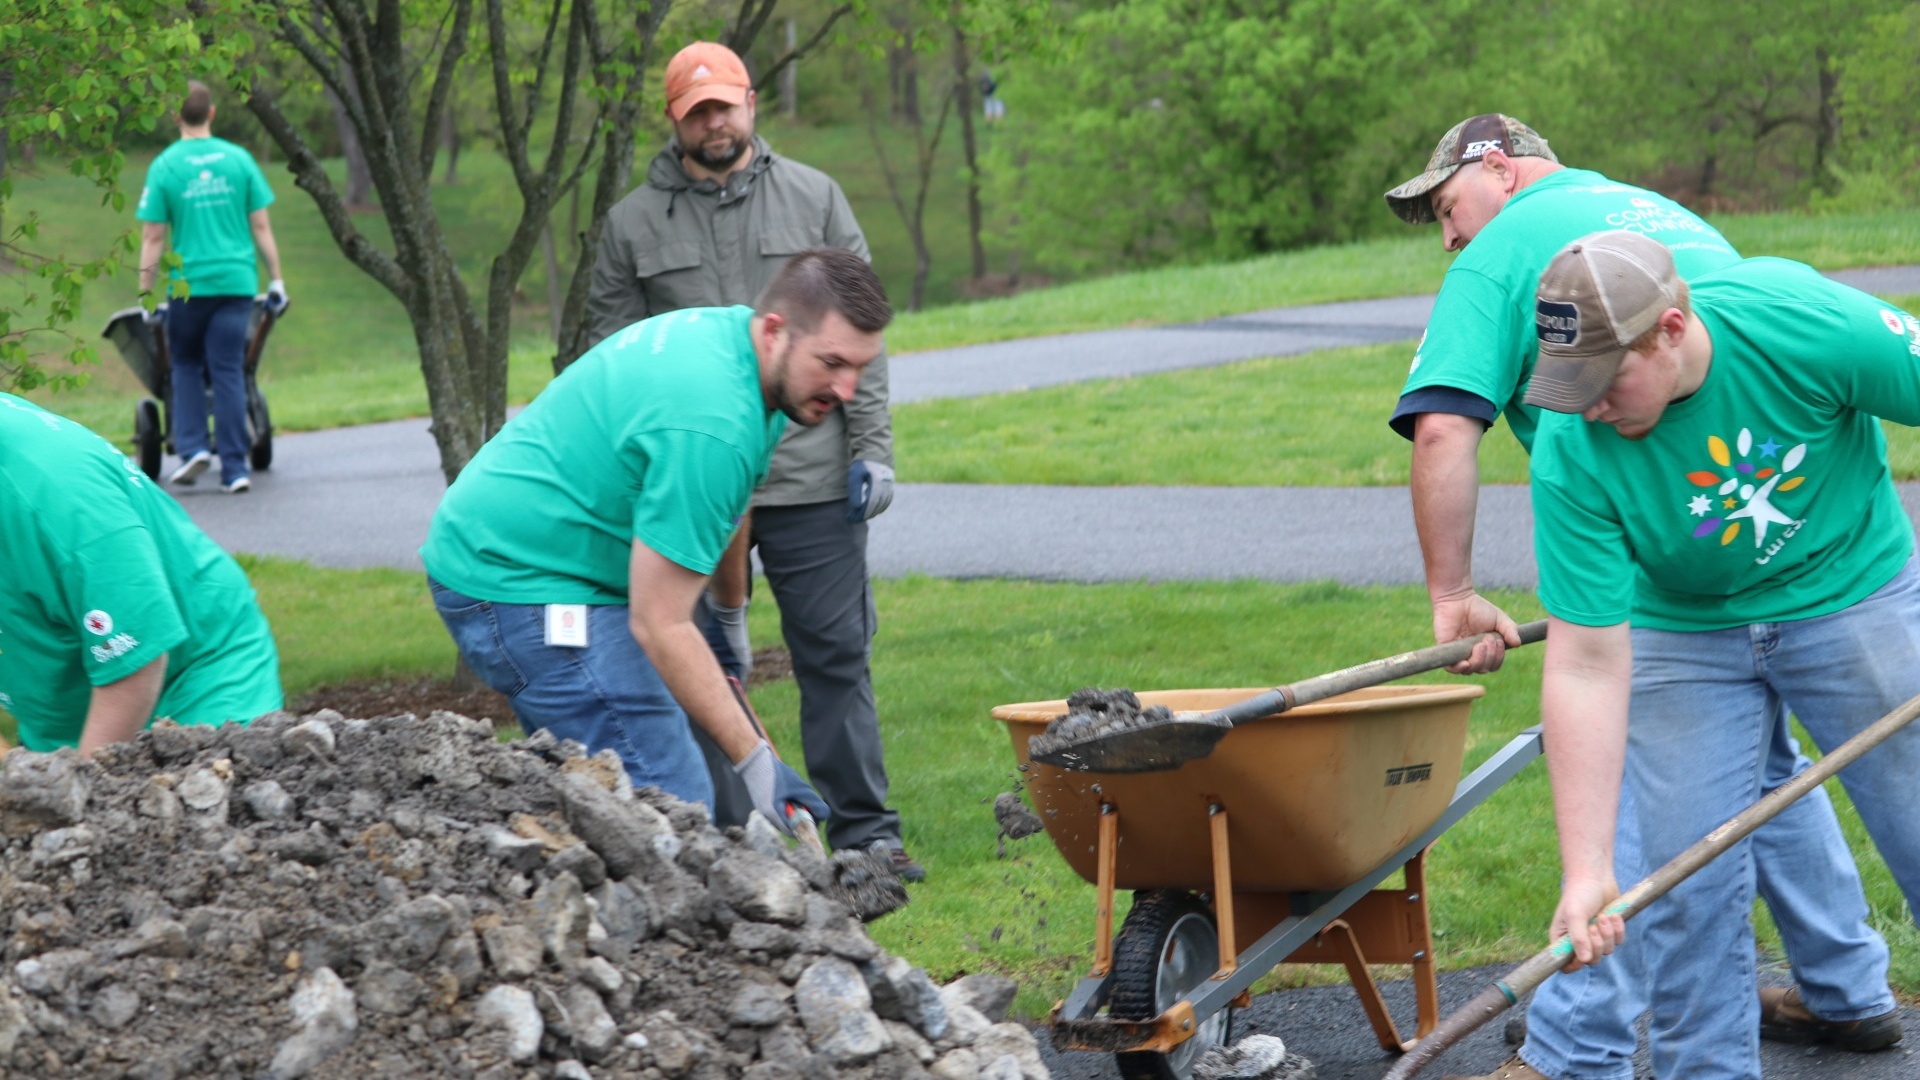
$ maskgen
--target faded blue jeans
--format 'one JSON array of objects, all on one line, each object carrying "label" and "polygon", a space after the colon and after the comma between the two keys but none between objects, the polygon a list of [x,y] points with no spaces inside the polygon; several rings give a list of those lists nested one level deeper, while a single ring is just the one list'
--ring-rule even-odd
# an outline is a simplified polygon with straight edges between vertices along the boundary
[{"label": "faded blue jeans", "polygon": [[[1920,692],[1920,573],[1911,560],[1887,585],[1847,609],[1822,617],[1698,633],[1636,629],[1627,775],[1646,864],[1660,866],[1759,798],[1776,778],[1768,764],[1785,711],[1790,709],[1822,751],[1830,750]],[[1775,830],[1764,849],[1754,841],[1811,804],[1830,820],[1830,803],[1816,791],[1655,902],[1631,927],[1650,959],[1652,1064],[1657,1078],[1759,1080],[1758,1009],[1751,908],[1758,881],[1800,889],[1788,917],[1774,907],[1808,1009],[1832,1021],[1854,1020],[1886,1012],[1896,1004],[1885,988],[1886,946],[1863,925],[1867,914],[1856,873],[1839,834],[1806,833],[1790,844]],[[1920,768],[1920,730],[1908,727],[1839,775],[1911,906],[1920,900],[1920,816],[1913,811],[1912,778]]]},{"label": "faded blue jeans", "polygon": [[630,631],[626,605],[589,605],[588,646],[580,649],[545,644],[545,606],[482,601],[450,589],[428,577],[433,600],[462,657],[489,686],[507,696],[524,730],[547,730],[559,738],[580,741],[592,754],[611,748],[619,755],[634,786],[655,786],[683,800],[713,806],[713,785],[704,759],[691,734],[689,720]]},{"label": "faded blue jeans", "polygon": [[182,461],[209,449],[207,387],[212,388],[214,428],[222,483],[230,483],[250,473],[246,386],[244,373],[246,342],[254,304],[252,296],[219,296],[170,301],[165,322],[171,370],[171,425],[175,451]]}]

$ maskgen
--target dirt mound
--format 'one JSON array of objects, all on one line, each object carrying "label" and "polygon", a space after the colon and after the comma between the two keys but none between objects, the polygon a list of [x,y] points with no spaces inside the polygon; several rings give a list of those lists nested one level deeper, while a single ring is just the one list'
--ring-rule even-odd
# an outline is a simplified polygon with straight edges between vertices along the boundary
[{"label": "dirt mound", "polygon": [[633,792],[617,762],[547,738],[500,745],[487,723],[445,713],[365,721],[324,713],[305,718],[278,713],[246,728],[159,727],[84,764],[71,754],[10,753],[0,764],[0,911],[7,913],[4,965],[0,965],[0,1075],[25,1077],[230,1078],[357,1077],[554,1078],[907,1078],[1045,1080],[1032,1035],[1003,1018],[1014,987],[997,976],[970,976],[942,989],[904,960],[884,954],[832,894],[832,864],[760,823],[719,833],[695,807],[649,789]]}]

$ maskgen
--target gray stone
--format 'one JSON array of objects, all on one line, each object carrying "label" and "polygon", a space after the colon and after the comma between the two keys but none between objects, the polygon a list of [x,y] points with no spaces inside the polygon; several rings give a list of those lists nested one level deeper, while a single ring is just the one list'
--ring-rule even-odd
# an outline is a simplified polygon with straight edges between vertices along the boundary
[{"label": "gray stone", "polygon": [[268,840],[262,847],[267,854],[309,866],[322,866],[337,856],[340,852],[324,826],[316,822],[307,829]]},{"label": "gray stone", "polygon": [[829,953],[857,963],[864,963],[880,956],[880,948],[857,926],[844,929],[830,930],[808,930],[801,936],[802,948],[810,952]]},{"label": "gray stone", "polygon": [[798,945],[798,936],[786,928],[771,924],[746,921],[735,922],[729,930],[728,943],[731,948],[743,952],[760,952],[772,956],[783,956],[792,952]]},{"label": "gray stone", "polygon": [[109,1030],[118,1030],[133,1020],[139,1013],[141,1002],[139,994],[131,988],[122,983],[113,983],[104,987],[97,993],[88,1009],[88,1016],[96,1024]]},{"label": "gray stone", "polygon": [[189,955],[189,942],[185,926],[174,920],[154,915],[142,921],[134,930],[131,936],[115,943],[109,952],[116,958],[125,958],[133,956],[151,956],[177,958]]},{"label": "gray stone", "polygon": [[71,753],[40,754],[22,749],[5,755],[0,761],[0,831],[9,836],[22,836],[45,827],[70,825],[82,820],[90,793],[90,784]]},{"label": "gray stone", "polygon": [[593,1080],[592,1074],[585,1065],[575,1060],[568,1060],[557,1063],[554,1069],[553,1074],[554,1080]]},{"label": "gray stone", "polygon": [[895,1020],[882,1020],[897,1050],[907,1053],[919,1064],[923,1066],[929,1065],[935,1061],[938,1055],[929,1041],[909,1024]]},{"label": "gray stone", "polygon": [[476,987],[485,970],[477,937],[469,930],[462,930],[446,939],[436,956],[436,962],[456,980],[462,995],[469,993]]},{"label": "gray stone", "polygon": [[978,1037],[970,1047],[979,1059],[990,1063],[988,1068],[996,1067],[1003,1056],[1016,1059],[1020,1075],[1026,1080],[1050,1080],[1050,1074],[1041,1057],[1037,1043],[1032,1033],[1025,1026],[1011,1022],[1003,1022],[992,1026]]},{"label": "gray stone", "polygon": [[524,979],[538,972],[542,965],[542,946],[538,934],[528,927],[516,924],[490,927],[482,932],[482,938],[489,961],[496,974],[506,979]]},{"label": "gray stone", "polygon": [[945,1034],[949,1023],[940,990],[922,969],[914,967],[900,957],[877,957],[862,968],[873,996],[875,1013],[886,1019],[903,1021],[930,1038],[936,1039]]},{"label": "gray stone", "polygon": [[184,804],[192,810],[221,820],[225,820],[230,788],[230,781],[210,767],[203,767],[195,770],[186,776],[176,788],[176,792]]},{"label": "gray stone", "polygon": [[619,970],[605,959],[598,956],[593,956],[580,963],[577,974],[581,982],[604,995],[616,993],[623,984],[624,978]]},{"label": "gray stone", "polygon": [[357,980],[355,991],[358,1003],[373,1011],[393,1016],[404,1016],[416,1009],[426,994],[426,987],[420,978],[408,971],[388,964],[380,963],[370,966]]},{"label": "gray stone", "polygon": [[583,888],[591,891],[607,880],[607,869],[604,862],[590,847],[583,843],[576,843],[563,848],[551,856],[547,861],[548,871],[554,874],[571,873],[579,880]]},{"label": "gray stone", "polygon": [[892,1045],[888,1033],[871,1008],[872,1000],[864,978],[853,964],[837,958],[827,958],[810,965],[795,986],[795,1000],[812,1049],[836,1066],[855,1066],[871,1060]]},{"label": "gray stone", "polygon": [[336,737],[333,729],[324,716],[329,710],[324,710],[312,719],[286,729],[280,737],[285,747],[296,754],[306,754],[326,760],[332,759],[336,743]]},{"label": "gray stone", "polygon": [[602,858],[609,873],[619,879],[638,873],[650,881],[665,861],[653,841],[663,835],[672,837],[672,828],[665,816],[640,800],[624,802],[590,777],[577,772],[566,772],[557,777],[553,785],[563,804],[570,828]]},{"label": "gray stone", "polygon": [[519,1064],[528,1064],[535,1060],[545,1028],[545,1023],[530,991],[515,986],[499,985],[488,991],[475,1006],[474,1014],[477,1022],[488,1028],[504,1031],[507,1037],[507,1051],[510,1059]]},{"label": "gray stone", "polygon": [[85,824],[44,831],[35,837],[31,850],[31,859],[37,866],[52,867],[65,866],[92,854],[95,849],[96,836],[93,830]]},{"label": "gray stone", "polygon": [[751,850],[769,858],[782,858],[789,847],[781,832],[764,817],[756,812],[749,814],[744,830],[744,841]]},{"label": "gray stone", "polygon": [[639,1028],[647,1040],[653,1066],[667,1077],[683,1076],[692,1068],[698,1055],[698,1045],[689,1037],[675,1014],[665,1009],[646,1015]]},{"label": "gray stone", "polygon": [[978,1074],[979,1080],[1023,1080],[1024,1073],[1017,1058],[1010,1053],[988,1060],[987,1064],[981,1068]]},{"label": "gray stone", "polygon": [[[415,783],[430,782],[451,790],[470,790],[481,785],[483,778],[472,756],[461,741],[445,738],[430,738],[411,741],[410,749],[397,764],[400,772],[409,781]],[[442,717],[441,712],[429,715],[429,721]]]},{"label": "gray stone", "polygon": [[1014,980],[1002,975],[990,973],[975,973],[956,979],[941,990],[942,998],[950,1003],[957,1001],[969,1005],[992,1023],[1004,1022],[1008,1017],[1008,1012],[1017,994],[1018,986]]},{"label": "gray stone", "polygon": [[532,899],[533,923],[548,957],[562,969],[571,970],[585,958],[588,932],[593,915],[579,881],[570,874],[560,874],[551,878],[537,890]]},{"label": "gray stone", "polygon": [[41,997],[52,997],[80,987],[94,971],[95,957],[84,949],[61,949],[19,961],[14,967],[14,979],[18,985],[29,993]]},{"label": "gray stone", "polygon": [[641,941],[651,937],[656,927],[648,889],[632,881],[607,881],[594,890],[591,896],[596,920],[605,932],[605,938],[595,942],[590,935],[589,949],[617,963],[626,963],[633,948]]},{"label": "gray stone", "polygon": [[835,889],[837,884],[831,859],[821,850],[809,844],[797,844],[785,849],[780,858],[795,869],[813,888],[821,893],[828,893]]},{"label": "gray stone", "polygon": [[354,995],[330,968],[320,968],[301,981],[288,1003],[300,1030],[279,1045],[266,1073],[270,1080],[295,1080],[308,1074],[351,1043],[358,1027]]},{"label": "gray stone", "polygon": [[[702,925],[707,922],[714,909],[714,897],[704,885],[672,863],[663,863],[659,871],[648,879],[654,914],[662,926],[692,935],[699,932]],[[643,805],[636,800],[635,806]]]},{"label": "gray stone", "polygon": [[1283,1040],[1272,1035],[1257,1034],[1248,1036],[1229,1046],[1217,1046],[1207,1051],[1194,1065],[1192,1073],[1195,1080],[1258,1080],[1278,1073],[1286,1062],[1288,1055]]},{"label": "gray stone", "polygon": [[728,1007],[728,1022],[737,1026],[759,1028],[773,1027],[793,1017],[782,989],[758,983],[750,983],[741,987]]},{"label": "gray stone", "polygon": [[486,824],[476,830],[476,834],[485,844],[488,856],[516,871],[526,872],[539,868],[545,860],[544,847],[540,840],[524,837],[498,824]]},{"label": "gray stone", "polygon": [[363,939],[363,947],[370,945],[383,951],[366,957],[366,962],[385,960],[409,970],[417,970],[434,958],[459,921],[456,907],[442,896],[429,894],[399,904],[376,918],[372,924],[373,933]]},{"label": "gray stone", "polygon": [[806,920],[809,889],[800,874],[783,862],[741,846],[713,862],[708,871],[708,884],[717,899],[752,921],[798,926]]},{"label": "gray stone", "polygon": [[9,1059],[19,1038],[33,1031],[34,1027],[26,1008],[27,1002],[16,998],[4,981],[0,981],[0,1063]]},{"label": "gray stone", "polygon": [[[152,776],[136,798],[136,809],[142,815],[167,824],[177,822],[184,812],[182,803],[172,789],[177,779],[168,774]],[[9,759],[15,755],[8,755]]]},{"label": "gray stone", "polygon": [[565,991],[564,1000],[569,1019],[569,1034],[575,1047],[584,1059],[590,1062],[604,1061],[619,1044],[621,1034],[599,994],[590,987],[576,984]]},{"label": "gray stone", "polygon": [[[977,1080],[979,1073],[979,1061],[970,1049],[962,1048],[955,1048],[941,1055],[929,1068],[930,1074],[938,1080]],[[1014,1066],[1017,1072],[1017,1061]]]},{"label": "gray stone", "polygon": [[976,1010],[964,1003],[949,1001],[946,1006],[949,1024],[946,1034],[935,1041],[941,1048],[969,1047],[993,1025]]}]

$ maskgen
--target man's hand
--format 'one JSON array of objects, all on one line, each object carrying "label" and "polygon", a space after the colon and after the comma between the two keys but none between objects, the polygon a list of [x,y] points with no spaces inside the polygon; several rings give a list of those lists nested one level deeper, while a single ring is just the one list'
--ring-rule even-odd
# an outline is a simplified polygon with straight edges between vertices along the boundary
[{"label": "man's hand", "polygon": [[1624,940],[1626,931],[1623,915],[1601,913],[1621,893],[1611,875],[1600,879],[1581,881],[1570,878],[1564,883],[1562,896],[1550,926],[1549,941],[1556,941],[1563,935],[1571,939],[1574,951],[1561,971],[1570,973],[1610,955]]},{"label": "man's hand", "polygon": [[1470,591],[1463,596],[1436,598],[1433,602],[1433,626],[1436,643],[1444,643],[1493,632],[1498,633],[1498,638],[1483,638],[1466,661],[1449,667],[1448,671],[1455,674],[1469,674],[1496,671],[1501,667],[1507,647],[1522,645],[1515,620],[1476,592]]},{"label": "man's hand", "polygon": [[268,311],[277,317],[285,311],[289,303],[289,299],[284,282],[277,278],[270,281],[266,293],[266,307]]},{"label": "man's hand", "polygon": [[893,496],[894,486],[894,471],[891,466],[864,460],[854,460],[848,469],[848,505],[846,517],[850,523],[859,523],[872,519],[887,509]]},{"label": "man's hand", "polygon": [[792,833],[786,810],[789,803],[806,808],[818,822],[827,818],[828,808],[814,789],[792,769],[773,755],[770,745],[763,740],[748,755],[733,766],[745,786],[754,809],[784,831]]},{"label": "man's hand", "polygon": [[151,309],[144,313],[143,319],[147,326],[158,328],[163,325],[168,311],[168,301],[162,300]]}]

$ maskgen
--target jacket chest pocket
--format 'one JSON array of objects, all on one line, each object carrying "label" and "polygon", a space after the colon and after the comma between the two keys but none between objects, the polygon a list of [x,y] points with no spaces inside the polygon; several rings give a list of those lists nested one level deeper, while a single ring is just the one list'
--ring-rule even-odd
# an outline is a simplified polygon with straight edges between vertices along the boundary
[{"label": "jacket chest pocket", "polygon": [[810,248],[824,246],[824,239],[819,229],[803,226],[789,226],[765,229],[759,237],[759,250],[762,257],[779,259],[783,262],[788,258]]},{"label": "jacket chest pocket", "polygon": [[635,274],[648,300],[648,309],[655,313],[711,303],[700,292],[702,253],[699,242],[691,240],[675,240],[661,243],[637,250],[634,258]]}]

